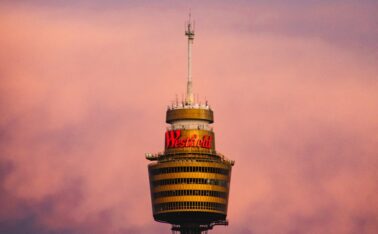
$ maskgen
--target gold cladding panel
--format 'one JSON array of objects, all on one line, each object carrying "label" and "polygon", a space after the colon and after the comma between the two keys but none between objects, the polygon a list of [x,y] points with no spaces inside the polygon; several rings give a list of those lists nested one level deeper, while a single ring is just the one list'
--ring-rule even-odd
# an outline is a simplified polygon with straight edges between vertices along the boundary
[{"label": "gold cladding panel", "polygon": [[229,177],[225,175],[212,173],[192,172],[182,172],[178,173],[171,173],[161,174],[153,176],[151,181],[166,179],[185,178],[194,178],[213,179],[224,180],[228,181],[229,179]]},{"label": "gold cladding panel", "polygon": [[153,163],[149,164],[149,167],[152,169],[162,168],[173,167],[194,166],[192,167],[214,167],[224,169],[230,169],[231,167],[232,166],[224,162],[207,162],[189,161],[177,161],[179,160],[176,161],[160,163]]},{"label": "gold cladding panel", "polygon": [[175,190],[206,190],[223,192],[229,193],[228,192],[229,189],[222,186],[215,185],[201,184],[174,184],[172,185],[167,185],[152,187],[152,192],[168,191]]},{"label": "gold cladding panel", "polygon": [[194,147],[185,147],[181,148],[173,148],[165,149],[165,154],[180,154],[184,153],[189,154],[214,154],[216,153],[215,149],[209,148],[211,149],[206,148]]},{"label": "gold cladding panel", "polygon": [[213,123],[214,121],[213,115],[213,111],[209,109],[202,109],[193,108],[189,109],[176,109],[168,110],[166,114],[166,122],[168,123],[172,123],[173,121],[182,120],[204,120],[210,122],[208,123]]},{"label": "gold cladding panel", "polygon": [[153,204],[157,204],[171,202],[189,202],[193,201],[202,202],[211,202],[223,204],[227,204],[227,200],[221,198],[209,196],[171,196],[167,197],[162,197],[158,198],[153,201]]},{"label": "gold cladding panel", "polygon": [[177,210],[172,210],[158,211],[154,211],[154,214],[168,213],[177,212],[207,212],[214,213],[227,214],[227,212],[218,210],[201,209],[175,209]]}]

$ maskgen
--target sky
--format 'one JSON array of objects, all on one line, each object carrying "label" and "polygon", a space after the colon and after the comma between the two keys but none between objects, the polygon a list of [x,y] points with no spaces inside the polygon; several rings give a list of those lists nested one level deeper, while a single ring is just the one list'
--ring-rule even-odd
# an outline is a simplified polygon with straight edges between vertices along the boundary
[{"label": "sky", "polygon": [[2,0],[0,6],[0,233],[80,234],[125,233],[169,233],[169,225],[154,222],[152,216],[145,152],[161,152],[164,146],[165,112],[168,105],[185,92],[187,43],[184,33],[184,24],[190,10],[196,22],[196,35],[193,48],[193,89],[202,101],[208,100],[214,112],[217,150],[236,162],[232,174],[228,214],[229,226],[216,227],[210,233],[260,234],[329,233],[372,234],[378,231],[378,20],[377,1],[297,1],[154,1],[86,0],[72,1],[22,0],[18,1]]}]

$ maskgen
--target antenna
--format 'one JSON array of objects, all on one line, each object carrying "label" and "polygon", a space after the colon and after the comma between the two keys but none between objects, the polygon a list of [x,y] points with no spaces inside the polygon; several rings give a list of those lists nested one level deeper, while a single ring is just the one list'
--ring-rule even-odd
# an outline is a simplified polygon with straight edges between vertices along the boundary
[{"label": "antenna", "polygon": [[192,57],[192,46],[195,34],[194,31],[193,23],[191,19],[191,14],[189,11],[189,19],[186,23],[186,27],[185,34],[188,38],[188,71],[187,90],[186,98],[185,100],[186,104],[190,105],[193,104],[194,100],[192,89],[192,65],[191,61]]}]

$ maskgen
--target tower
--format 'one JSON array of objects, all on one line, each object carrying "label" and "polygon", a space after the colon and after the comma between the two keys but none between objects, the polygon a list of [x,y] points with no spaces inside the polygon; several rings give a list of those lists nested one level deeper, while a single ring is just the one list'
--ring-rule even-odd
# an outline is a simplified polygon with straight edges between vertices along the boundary
[{"label": "tower", "polygon": [[209,105],[195,102],[192,90],[192,76],[191,71],[192,47],[195,34],[193,24],[189,15],[189,20],[186,24],[185,34],[188,39],[188,69],[187,90],[185,99],[180,104],[178,101],[167,109],[166,116],[166,123],[169,124],[165,133],[165,149],[163,153],[153,154],[146,153],[146,159],[153,161],[148,167],[153,216],[156,221],[172,224],[172,231],[184,234],[199,234],[212,229],[214,225],[228,225],[228,221],[226,220],[232,167],[235,162],[227,159],[215,149],[215,135],[211,125],[214,121],[213,112]]}]

